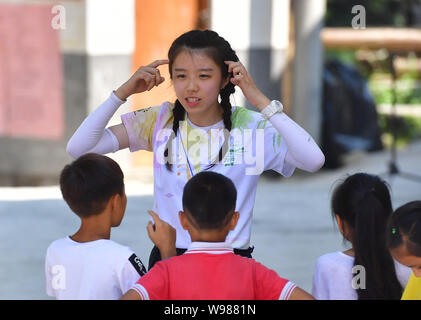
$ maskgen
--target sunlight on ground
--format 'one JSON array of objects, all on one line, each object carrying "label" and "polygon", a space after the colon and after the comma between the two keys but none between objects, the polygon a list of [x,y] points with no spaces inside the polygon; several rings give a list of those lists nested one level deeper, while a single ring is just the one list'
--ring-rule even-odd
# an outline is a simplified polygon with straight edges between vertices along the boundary
[{"label": "sunlight on ground", "polygon": [[[23,201],[34,200],[57,199],[62,199],[61,192],[59,186],[43,186],[41,187],[0,187],[0,201]],[[144,184],[133,182],[126,182],[126,192],[127,196],[149,195],[153,195],[153,184]]]}]

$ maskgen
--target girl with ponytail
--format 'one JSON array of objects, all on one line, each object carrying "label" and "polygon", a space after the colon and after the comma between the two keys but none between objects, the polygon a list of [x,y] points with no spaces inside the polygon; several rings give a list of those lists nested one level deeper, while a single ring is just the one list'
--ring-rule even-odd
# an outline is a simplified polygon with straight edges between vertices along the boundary
[{"label": "girl with ponytail", "polygon": [[387,243],[389,249],[393,257],[398,261],[412,270],[412,273],[404,292],[402,296],[402,300],[421,300],[421,200],[415,200],[407,203],[396,209],[389,220],[388,226],[386,231]]},{"label": "girl with ponytail", "polygon": [[392,213],[392,205],[388,186],[377,176],[364,173],[358,173],[348,177],[334,189],[331,201],[332,216],[336,221],[340,231],[346,241],[350,242],[352,246],[348,251],[331,253],[321,256],[317,261],[313,279],[313,294],[316,299],[335,300],[361,300],[383,299],[399,300],[402,294],[402,289],[406,284],[410,275],[410,270],[393,259],[388,250],[386,243],[386,227],[388,219]]},{"label": "girl with ponytail", "polygon": [[[227,235],[227,244],[238,254],[251,257],[250,237],[253,206],[259,175],[265,170],[275,170],[287,177],[291,176],[296,168],[311,172],[317,171],[324,163],[324,155],[308,133],[282,112],[282,104],[278,101],[271,101],[260,91],[228,42],[212,30],[193,30],[179,36],[170,47],[167,59],[157,60],[146,66],[142,66],[82,123],[68,143],[67,150],[73,158],[89,152],[105,154],[127,148],[132,152],[142,150],[154,151],[154,212],[176,229],[176,244],[178,255],[190,247],[191,239],[187,231],[183,229],[178,218],[178,212],[182,210],[183,187],[192,176],[204,170],[214,171],[230,178],[234,183],[238,192],[236,211],[241,212],[237,227]],[[160,106],[151,107],[122,115],[122,123],[106,129],[108,122],[117,109],[130,95],[150,90],[165,81],[158,68],[167,64],[177,99],[174,103],[165,102]],[[251,104],[262,112],[257,112],[231,105],[230,98],[238,86]],[[155,247],[151,254],[149,268],[161,258]]]}]

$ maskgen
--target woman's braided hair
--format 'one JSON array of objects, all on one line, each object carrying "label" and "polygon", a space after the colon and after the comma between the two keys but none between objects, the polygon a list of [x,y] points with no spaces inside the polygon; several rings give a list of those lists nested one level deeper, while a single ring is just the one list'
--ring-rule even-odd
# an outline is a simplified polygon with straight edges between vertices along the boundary
[{"label": "woman's braided hair", "polygon": [[[200,49],[220,67],[221,71],[222,79],[229,78],[228,67],[223,61],[240,61],[229,43],[215,32],[210,30],[193,30],[179,36],[173,43],[170,48],[168,53],[169,65],[169,72],[172,79],[172,66],[175,59],[180,52],[184,50],[191,50]],[[227,85],[220,90],[220,104],[223,109],[223,120],[225,128],[228,132],[232,130],[231,111],[230,95],[235,92],[235,86],[229,81]],[[174,136],[177,136],[177,132],[179,128],[179,122],[184,120],[185,114],[185,109],[177,98],[173,111],[174,119],[172,128]],[[224,144],[219,151],[218,162],[222,161],[225,152],[228,144],[228,137],[225,136]],[[171,136],[168,140],[164,155],[166,159],[169,153],[168,148],[171,144]],[[172,171],[172,161],[167,161],[166,166],[168,170]],[[215,162],[207,168],[213,167]]]}]

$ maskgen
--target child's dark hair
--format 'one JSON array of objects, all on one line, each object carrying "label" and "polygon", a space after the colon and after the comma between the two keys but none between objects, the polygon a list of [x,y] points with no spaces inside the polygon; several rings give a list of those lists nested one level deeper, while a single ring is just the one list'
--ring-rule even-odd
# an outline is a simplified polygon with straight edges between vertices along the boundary
[{"label": "child's dark hair", "polygon": [[200,229],[218,229],[225,226],[235,209],[237,193],[235,186],[231,180],[223,175],[209,171],[202,171],[188,181],[184,188],[182,202],[184,211],[187,211],[187,215],[193,219],[193,224]]},{"label": "child's dark hair", "polygon": [[331,203],[332,216],[338,215],[346,224],[349,229],[350,235],[349,236],[353,246],[355,258],[354,265],[359,265],[365,267],[366,277],[366,289],[357,289],[358,300],[377,299],[400,299],[402,292],[402,288],[397,278],[393,259],[388,250],[386,244],[385,232],[388,219],[393,211],[389,190],[385,182],[377,176],[364,173],[358,173],[348,177],[338,186],[334,190]]},{"label": "child's dark hair", "polygon": [[[227,41],[215,32],[210,30],[193,30],[179,36],[172,44],[168,52],[169,66],[169,72],[172,79],[172,68],[174,60],[181,51],[186,50],[190,50],[200,49],[220,67],[222,79],[229,78],[228,67],[223,61],[239,61],[235,52]],[[231,110],[230,95],[235,92],[235,86],[229,81],[227,85],[220,90],[220,104],[223,109],[223,118],[225,129],[225,136],[232,128],[231,115]],[[179,122],[184,120],[185,114],[185,110],[177,98],[173,111],[174,120],[172,130],[176,137],[179,126]],[[228,138],[226,135],[224,144],[219,151],[218,161],[221,162],[227,149]],[[168,148],[171,148],[171,138],[167,141],[167,146],[164,153],[166,159],[170,153]],[[173,161],[169,160],[166,164],[166,168],[171,171]],[[209,168],[215,165],[215,162],[209,166]]]},{"label": "child's dark hair", "polygon": [[60,175],[60,187],[64,199],[74,213],[76,213],[79,217],[84,218],[101,213],[105,208],[111,196],[118,194],[123,196],[124,192],[124,176],[120,167],[115,161],[108,157],[103,155],[93,153],[89,153],[80,157],[71,163],[65,166]]},{"label": "child's dark hair", "polygon": [[421,257],[421,201],[412,201],[396,209],[390,218],[387,230],[387,245],[389,249],[394,249],[399,247],[405,245],[409,253],[417,257]]}]

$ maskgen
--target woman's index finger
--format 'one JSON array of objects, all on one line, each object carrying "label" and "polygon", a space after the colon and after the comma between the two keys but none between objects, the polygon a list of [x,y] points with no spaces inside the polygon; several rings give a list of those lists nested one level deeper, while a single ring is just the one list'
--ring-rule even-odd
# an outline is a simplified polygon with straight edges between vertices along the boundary
[{"label": "woman's index finger", "polygon": [[231,69],[232,69],[232,65],[233,61],[224,61],[224,62],[228,67],[228,72],[231,72],[230,68]]},{"label": "woman's index finger", "polygon": [[169,62],[169,60],[167,59],[162,59],[160,60],[156,60],[149,64],[148,66],[155,68],[156,68],[161,65],[168,64]]},{"label": "woman's index finger", "polygon": [[236,66],[241,65],[241,62],[239,61],[230,61],[228,60],[223,62],[228,66],[228,72],[232,72],[232,69]]}]

